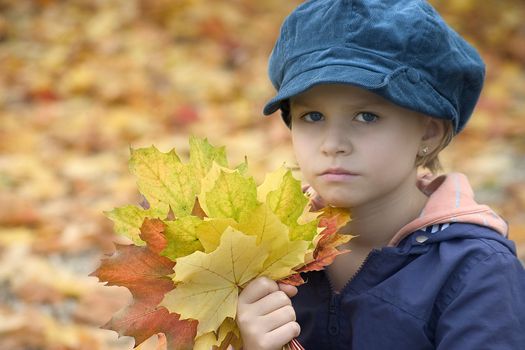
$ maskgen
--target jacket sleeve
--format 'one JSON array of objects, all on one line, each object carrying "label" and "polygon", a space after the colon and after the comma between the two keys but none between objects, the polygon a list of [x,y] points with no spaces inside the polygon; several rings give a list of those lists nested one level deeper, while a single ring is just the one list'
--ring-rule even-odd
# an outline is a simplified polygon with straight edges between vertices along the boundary
[{"label": "jacket sleeve", "polygon": [[449,291],[449,303],[443,309],[436,326],[435,342],[437,350],[508,350],[525,349],[525,271],[522,264],[513,254],[496,252],[465,268],[457,282],[452,285]]}]

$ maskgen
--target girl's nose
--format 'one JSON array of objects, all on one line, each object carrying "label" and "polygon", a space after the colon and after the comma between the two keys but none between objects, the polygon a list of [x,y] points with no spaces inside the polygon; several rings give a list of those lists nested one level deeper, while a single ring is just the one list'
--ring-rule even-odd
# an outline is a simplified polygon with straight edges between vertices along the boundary
[{"label": "girl's nose", "polygon": [[352,150],[352,146],[348,131],[340,125],[332,125],[326,129],[325,137],[321,146],[321,152],[328,156],[345,155],[350,154]]}]

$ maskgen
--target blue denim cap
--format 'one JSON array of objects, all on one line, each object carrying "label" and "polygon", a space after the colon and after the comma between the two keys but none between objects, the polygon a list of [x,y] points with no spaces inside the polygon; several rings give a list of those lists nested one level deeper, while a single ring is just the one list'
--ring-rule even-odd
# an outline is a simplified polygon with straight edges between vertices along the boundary
[{"label": "blue denim cap", "polygon": [[291,97],[301,93],[318,84],[342,83],[354,85],[371,91],[400,106],[432,116],[453,121],[455,134],[461,131],[472,114],[482,89],[485,75],[485,65],[478,52],[447,24],[430,4],[422,0],[309,0],[297,7],[283,22],[279,36],[270,56],[268,72],[277,93],[264,107],[264,115],[272,114],[280,108],[284,109],[284,102]]}]

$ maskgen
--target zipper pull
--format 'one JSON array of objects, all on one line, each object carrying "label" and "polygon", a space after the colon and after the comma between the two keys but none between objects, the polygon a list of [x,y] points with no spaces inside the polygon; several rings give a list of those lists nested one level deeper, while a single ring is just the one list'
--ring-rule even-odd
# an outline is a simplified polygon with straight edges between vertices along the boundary
[{"label": "zipper pull", "polygon": [[339,324],[337,314],[338,299],[338,295],[337,294],[333,294],[330,301],[329,312],[329,316],[328,331],[330,335],[334,336],[338,334],[339,332]]}]

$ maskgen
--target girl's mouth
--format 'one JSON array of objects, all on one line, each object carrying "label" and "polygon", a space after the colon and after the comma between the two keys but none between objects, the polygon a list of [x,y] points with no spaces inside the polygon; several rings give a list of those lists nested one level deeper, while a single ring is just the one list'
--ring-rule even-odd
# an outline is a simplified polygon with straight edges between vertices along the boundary
[{"label": "girl's mouth", "polygon": [[328,173],[326,174],[321,175],[321,176],[322,179],[328,181],[348,181],[353,179],[357,177],[357,175],[349,174],[339,174]]}]

